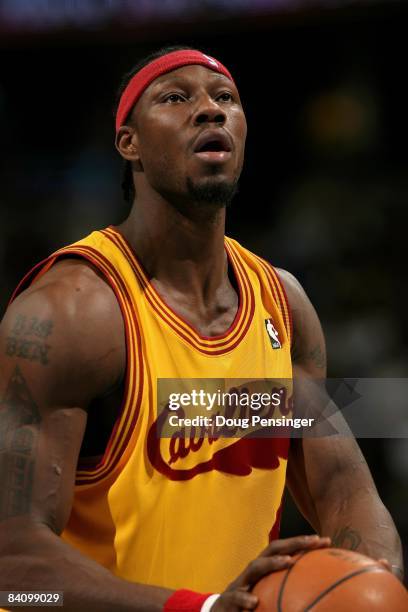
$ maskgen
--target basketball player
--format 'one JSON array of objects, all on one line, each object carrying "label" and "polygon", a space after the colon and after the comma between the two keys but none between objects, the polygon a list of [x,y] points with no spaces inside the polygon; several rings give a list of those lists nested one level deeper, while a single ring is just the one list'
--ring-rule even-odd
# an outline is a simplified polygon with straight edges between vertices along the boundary
[{"label": "basketball player", "polygon": [[[385,558],[397,574],[402,568],[400,541],[391,518],[380,500],[364,459],[354,439],[296,439],[289,445],[288,439],[160,438],[167,412],[156,414],[157,379],[324,377],[325,369],[324,339],[317,315],[298,282],[287,272],[277,270],[224,234],[225,211],[234,194],[243,163],[246,123],[237,88],[228,70],[218,61],[198,51],[177,48],[152,55],[127,78],[116,113],[116,147],[126,163],[125,189],[131,192],[133,207],[127,220],[119,226],[97,231],[74,245],[62,249],[34,269],[19,285],[2,323],[0,341],[0,475],[0,590],[64,590],[66,610],[91,612],[235,610],[256,608],[257,600],[247,589],[263,575],[292,564],[294,552],[330,545],[353,548],[376,558]],[[278,540],[280,509],[285,482],[297,504],[318,535]]]}]

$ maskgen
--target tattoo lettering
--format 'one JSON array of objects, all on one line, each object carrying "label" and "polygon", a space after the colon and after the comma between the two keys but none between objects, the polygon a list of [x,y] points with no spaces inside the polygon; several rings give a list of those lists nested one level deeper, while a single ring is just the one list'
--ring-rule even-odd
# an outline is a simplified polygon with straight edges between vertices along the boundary
[{"label": "tattoo lettering", "polygon": [[6,354],[11,357],[14,356],[32,361],[37,361],[44,365],[49,363],[48,353],[51,347],[47,344],[34,341],[30,341],[13,337],[8,337],[6,340]]},{"label": "tattoo lettering", "polygon": [[42,339],[47,338],[52,333],[53,327],[53,322],[50,320],[40,320],[36,317],[29,318],[21,315],[17,315],[15,323],[12,330],[13,335],[18,336],[35,336]]},{"label": "tattoo lettering", "polygon": [[37,361],[43,365],[47,365],[49,362],[48,354],[51,347],[44,340],[51,335],[53,328],[53,322],[50,320],[40,320],[36,317],[29,317],[17,315],[14,325],[11,331],[12,335],[6,338],[6,355],[12,357],[17,357],[33,361]]},{"label": "tattoo lettering", "polygon": [[0,480],[1,484],[0,497],[0,520],[27,514],[30,510],[33,487],[34,465],[34,456],[38,439],[41,420],[38,408],[33,400],[26,382],[20,370],[17,366],[9,381],[4,396],[0,401]]},{"label": "tattoo lettering", "polygon": [[324,369],[326,364],[326,356],[324,352],[319,344],[314,347],[310,352],[306,353],[302,352],[298,347],[295,340],[292,350],[292,359],[294,363],[306,362],[307,361],[312,361],[316,367],[320,369]]},{"label": "tattoo lettering", "polygon": [[352,550],[357,550],[362,540],[360,534],[356,531],[347,526],[338,530],[334,535],[332,539],[332,542],[335,547],[342,548],[346,548]]}]

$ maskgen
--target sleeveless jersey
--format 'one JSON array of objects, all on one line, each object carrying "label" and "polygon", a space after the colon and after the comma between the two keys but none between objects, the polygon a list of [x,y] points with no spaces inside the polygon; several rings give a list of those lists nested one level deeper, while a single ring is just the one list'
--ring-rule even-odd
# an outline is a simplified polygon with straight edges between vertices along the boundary
[{"label": "sleeveless jersey", "polygon": [[[169,307],[154,288],[129,244],[118,231],[111,227],[93,233],[84,239],[55,253],[23,279],[16,294],[62,257],[79,256],[92,263],[104,276],[114,291],[125,322],[127,361],[124,399],[102,460],[94,466],[78,464],[72,512],[62,538],[118,576],[131,581],[171,588],[188,588],[202,592],[221,592],[278,533],[289,443],[289,438],[220,438],[198,435],[184,439],[181,429],[169,437],[160,437],[169,411],[157,412],[158,379],[292,379],[290,350],[291,330],[290,313],[284,289],[273,267],[229,238],[225,238],[225,250],[239,290],[239,305],[234,321],[226,333],[215,337],[204,337]],[[273,345],[267,326],[272,324],[279,342]]]}]

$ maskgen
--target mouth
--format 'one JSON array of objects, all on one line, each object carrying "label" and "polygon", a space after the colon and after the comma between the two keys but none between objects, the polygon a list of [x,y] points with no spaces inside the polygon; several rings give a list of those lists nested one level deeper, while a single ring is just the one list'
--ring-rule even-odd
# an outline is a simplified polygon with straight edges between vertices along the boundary
[{"label": "mouth", "polygon": [[194,154],[202,160],[207,162],[218,163],[227,161],[230,157],[232,152],[232,142],[230,137],[225,132],[218,130],[207,130],[198,137],[194,147]]}]

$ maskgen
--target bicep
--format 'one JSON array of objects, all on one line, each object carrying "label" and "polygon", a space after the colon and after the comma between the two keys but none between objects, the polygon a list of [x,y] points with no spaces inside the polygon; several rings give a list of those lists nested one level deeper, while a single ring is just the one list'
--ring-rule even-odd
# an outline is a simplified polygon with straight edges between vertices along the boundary
[{"label": "bicep", "polygon": [[[86,412],[79,408],[68,408],[61,406],[50,406],[42,403],[36,388],[42,379],[46,384],[46,377],[41,376],[34,383],[33,370],[17,361],[9,368],[5,368],[0,387],[0,472],[2,476],[2,485],[0,493],[0,522],[12,519],[25,517],[47,524],[54,532],[61,533],[70,513],[77,460],[86,422]],[[3,358],[0,365],[4,365]]]},{"label": "bicep", "polygon": [[[0,469],[2,485],[0,493],[0,521],[28,517],[47,524],[55,531],[61,531],[66,520],[70,507],[76,463],[86,422],[86,412],[80,408],[64,405],[64,397],[59,401],[55,369],[59,357],[52,355],[54,346],[54,325],[49,306],[44,302],[40,309],[33,301],[10,307],[0,327]],[[53,365],[51,359],[57,359]]]},{"label": "bicep", "polygon": [[30,290],[18,298],[9,308],[0,326],[0,470],[2,485],[0,492],[0,520],[4,529],[8,519],[29,518],[46,524],[58,533],[62,531],[70,513],[77,462],[87,420],[87,406],[90,400],[112,383],[108,374],[115,370],[105,356],[113,354],[109,348],[88,340],[89,324],[86,314],[91,318],[96,310],[64,294],[63,287]]},{"label": "bicep", "polygon": [[[296,279],[288,273],[281,272],[281,277],[287,291],[292,309],[294,336],[292,351],[293,373],[295,389],[295,411],[297,406],[301,416],[315,417],[315,423],[320,422],[320,431],[315,437],[307,436],[292,440],[288,466],[287,486],[298,507],[317,531],[320,527],[320,518],[327,510],[358,491],[375,488],[368,467],[358,446],[340,412],[335,408],[325,390],[324,381],[326,373],[326,359],[325,342],[321,324],[314,308],[306,294]],[[343,433],[340,437],[331,435],[332,428]],[[330,415],[330,420],[326,422],[325,415]]]},{"label": "bicep", "polygon": [[[301,438],[292,440],[288,468],[287,486],[299,508],[310,523],[319,533],[323,533],[322,528],[327,528],[328,523],[335,517],[339,517],[349,511],[353,504],[369,496],[376,500],[378,496],[370,471],[358,445],[340,411],[330,404],[331,400],[327,394],[323,394],[320,386],[316,400],[315,413],[320,411],[319,405],[323,408],[329,407],[327,421],[323,417],[321,433],[317,429],[315,437],[307,433]],[[328,429],[341,433],[332,435],[328,434]]]}]

